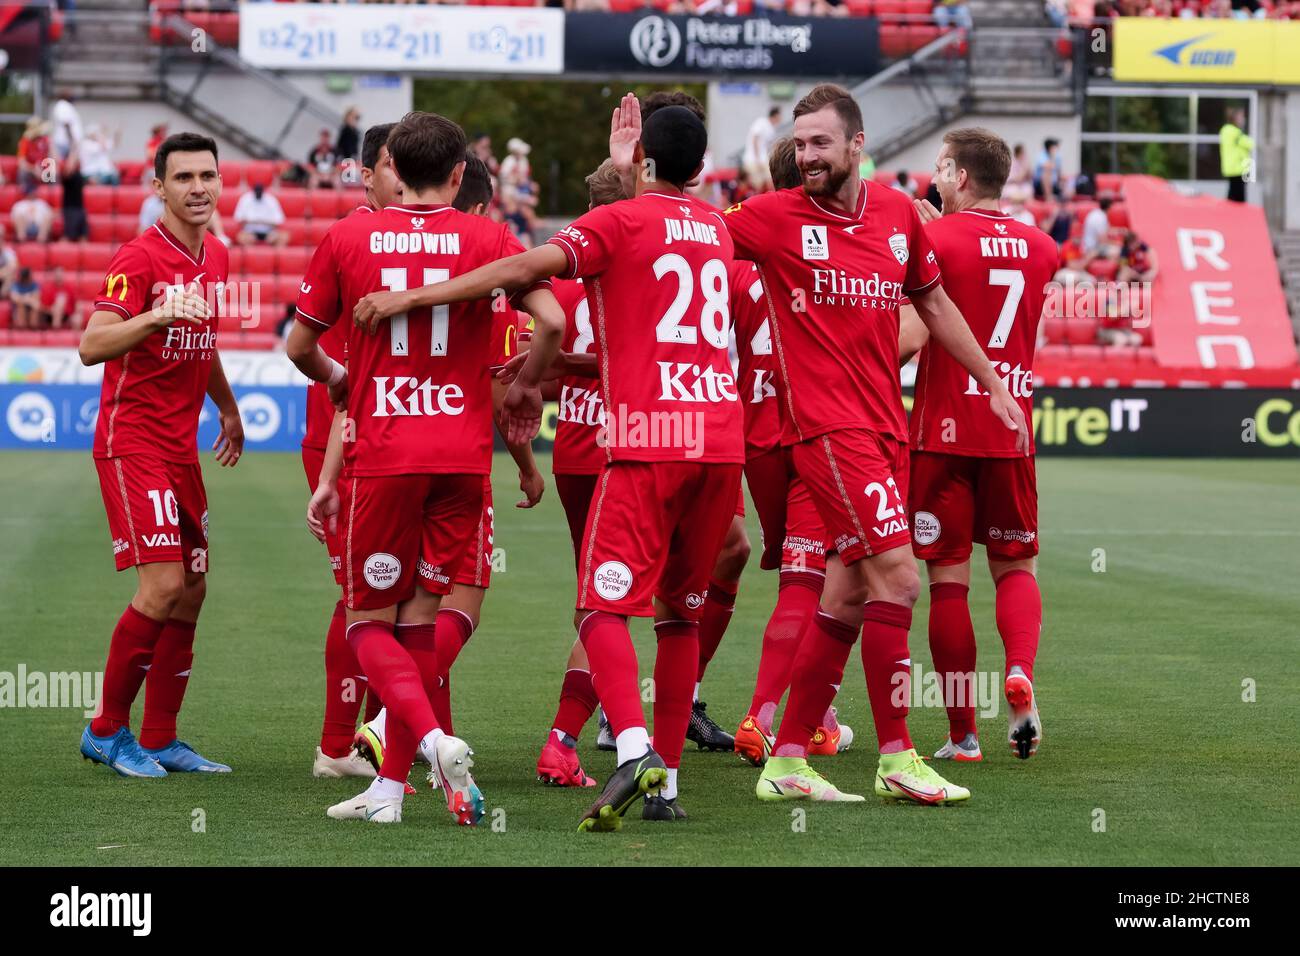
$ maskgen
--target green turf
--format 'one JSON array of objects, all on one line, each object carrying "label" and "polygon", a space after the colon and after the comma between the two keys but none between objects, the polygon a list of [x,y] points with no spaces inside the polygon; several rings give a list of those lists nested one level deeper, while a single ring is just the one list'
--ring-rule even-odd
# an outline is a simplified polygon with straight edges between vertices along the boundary
[{"label": "green turf", "polygon": [[[237,768],[231,777],[123,780],[78,758],[79,710],[1,710],[6,813],[0,815],[0,864],[742,864],[1297,864],[1300,713],[1300,464],[1270,462],[1041,460],[1045,625],[1037,677],[1047,736],[1038,757],[1022,764],[1004,750],[1005,715],[981,721],[986,763],[951,770],[975,794],[967,805],[943,809],[881,804],[810,806],[761,804],[752,796],[756,772],[730,755],[686,753],[681,800],[692,816],[685,825],[648,824],[631,817],[619,835],[580,835],[574,831],[589,794],[545,789],[534,781],[534,761],[553,710],[571,633],[572,563],[562,515],[552,489],[538,511],[515,511],[509,462],[498,462],[496,542],[506,550],[507,572],[494,578],[482,625],[453,672],[457,729],[478,751],[476,773],[497,826],[457,832],[440,802],[425,792],[407,801],[404,825],[388,828],[327,820],[324,807],[361,789],[355,782],[313,780],[309,773],[321,717],[323,633],[335,596],[323,553],[303,527],[304,481],[296,455],[251,455],[233,472],[208,467],[213,565],[181,736]],[[111,627],[133,590],[133,574],[115,575],[92,460],[84,453],[0,454],[0,609],[0,671],[76,671],[101,669]],[[751,694],[761,630],[775,598],[775,575],[752,570],[745,575],[733,623],[704,685],[712,716],[733,727]],[[839,787],[867,793],[874,764],[865,693],[855,658],[838,704],[860,741],[849,754],[819,762]],[[988,581],[978,578],[971,596],[984,669],[1002,670]],[[942,709],[920,708],[910,722],[919,746],[932,751],[947,729]],[[924,598],[912,632],[912,657],[928,666]],[[602,779],[612,763],[585,735],[581,746],[588,769]],[[652,652],[645,622],[634,628],[645,672]],[[1247,677],[1257,684],[1257,702],[1241,700]],[[1105,573],[1093,572],[1095,548],[1105,551]],[[203,811],[207,832],[194,833],[195,810]],[[1093,832],[1097,809],[1105,812],[1106,832]]]}]

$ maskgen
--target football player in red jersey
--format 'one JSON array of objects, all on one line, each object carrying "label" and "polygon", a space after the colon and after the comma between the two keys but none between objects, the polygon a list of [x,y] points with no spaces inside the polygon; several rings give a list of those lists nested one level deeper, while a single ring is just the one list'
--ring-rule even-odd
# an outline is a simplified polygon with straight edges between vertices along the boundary
[{"label": "football player in red jersey", "polygon": [[989,409],[1027,450],[1025,417],[941,287],[939,269],[916,210],[901,192],[860,180],[858,169],[864,138],[860,109],[845,89],[825,84],[811,90],[795,108],[794,141],[804,187],[758,195],[726,212],[738,256],[756,261],[774,298],[790,304],[772,312],[772,340],[783,383],[784,444],[791,447],[794,468],[804,481],[827,532],[827,577],[819,606],[801,635],[792,673],[790,699],[770,758],[755,789],[760,799],[849,799],[806,764],[807,745],[830,704],[860,629],[864,669],[881,756],[873,788],[879,796],[931,804],[967,799],[969,792],[942,779],[915,752],[906,726],[906,685],[911,676],[907,637],[919,584],[906,517],[906,427],[898,372],[899,304],[908,295],[933,336],[990,392]]},{"label": "football player in red jersey", "polygon": [[[591,311],[607,421],[607,455],[585,530],[577,604],[586,614],[579,631],[590,661],[593,682],[616,737],[619,766],[580,823],[580,830],[614,830],[637,797],[647,794],[643,818],[673,820],[685,816],[676,801],[676,773],[691,711],[692,689],[698,666],[698,610],[738,495],[743,454],[742,416],[728,359],[729,313],[727,270],[733,252],[720,215],[682,190],[700,171],[707,139],[703,123],[688,109],[667,106],[646,120],[636,151],[652,171],[637,181],[636,198],[594,209],[537,248],[444,282],[410,292],[373,295],[357,305],[356,320],[367,327],[377,318],[414,307],[477,299],[556,275],[582,277]],[[627,616],[655,616],[657,639],[654,710],[657,752],[649,746]]]},{"label": "football player in red jersey", "polygon": [[[986,409],[987,393],[943,347],[930,342],[921,350],[910,426],[911,470],[908,505],[915,555],[926,562],[931,592],[929,639],[936,671],[943,675],[950,732],[935,757],[974,762],[982,759],[975,723],[974,693],[976,646],[967,600],[973,542],[983,543],[996,591],[996,623],[1005,645],[1005,694],[1009,707],[1008,743],[1015,754],[1025,760],[1035,752],[1043,735],[1032,683],[1043,609],[1035,573],[1038,548],[1037,493],[1032,442],[1028,455]],[[1039,319],[1057,261],[1056,244],[1040,229],[1022,224],[1001,212],[1000,197],[1010,166],[1010,150],[1001,138],[984,128],[965,128],[947,132],[936,160],[936,183],[943,201],[943,217],[928,204],[920,203],[926,234],[937,253],[947,291],[1027,419],[1032,415],[1032,366]]]},{"label": "football player in red jersey", "polygon": [[[329,808],[330,817],[400,823],[404,784],[417,750],[428,760],[453,816],[460,824],[475,825],[484,813],[482,796],[469,773],[472,762],[468,745],[441,729],[430,700],[438,675],[434,636],[440,597],[448,592],[482,513],[482,482],[491,465],[491,344],[493,304],[485,301],[454,307],[415,308],[392,315],[379,336],[349,326],[346,349],[352,376],[318,347],[321,332],[349,315],[355,302],[370,292],[444,281],[452,274],[521,250],[505,226],[451,208],[464,171],[465,137],[459,126],[439,115],[411,112],[391,132],[387,144],[403,188],[403,204],[334,223],[316,251],[298,302],[298,318],[286,348],[292,360],[311,380],[328,382],[335,398],[348,402],[345,441],[348,479],[342,500],[322,481],[312,505],[342,528],[349,645],[390,712],[382,771],[364,794]],[[502,404],[510,440],[528,440],[541,420],[540,374],[557,352],[564,319],[545,284],[528,284],[521,299],[538,321],[532,354]]]},{"label": "football player in red jersey", "polygon": [[[93,450],[118,570],[136,567],[139,587],[114,629],[105,670],[101,712],[82,733],[81,754],[126,776],[161,777],[169,772],[228,772],[230,767],[204,758],[176,737],[176,722],[192,669],[195,626],[205,597],[208,527],[206,496],[196,450],[196,433],[205,392],[216,404],[220,428],[215,457],[221,466],[235,466],[242,452],[244,437],[239,411],[216,349],[218,319],[226,300],[228,250],[207,230],[222,190],[215,142],[208,137],[185,132],[168,137],[155,152],[153,189],[165,206],[160,220],[115,253],[78,349],[84,365],[106,363]],[[130,709],[144,682],[145,704],[139,741],[129,731]]]},{"label": "football player in red jersey", "polygon": [[[325,706],[320,740],[313,765],[314,777],[335,778],[350,776],[374,777],[375,769],[352,748],[367,682],[346,639],[345,606],[341,598],[335,605],[325,642]],[[394,123],[372,125],[364,136],[361,154],[362,181],[365,188],[365,203],[356,207],[352,214],[366,214],[399,202],[403,193],[385,144]],[[310,492],[315,493],[324,463],[331,426],[336,413],[324,383],[311,382],[307,390],[306,427],[302,443],[302,458]],[[346,324],[327,329],[320,338],[320,345],[328,357],[343,364],[345,358]],[[327,535],[325,542],[336,582],[342,587],[344,582],[341,558],[341,544],[336,535]],[[365,696],[367,722],[374,718],[382,708],[377,694],[371,689]]]}]

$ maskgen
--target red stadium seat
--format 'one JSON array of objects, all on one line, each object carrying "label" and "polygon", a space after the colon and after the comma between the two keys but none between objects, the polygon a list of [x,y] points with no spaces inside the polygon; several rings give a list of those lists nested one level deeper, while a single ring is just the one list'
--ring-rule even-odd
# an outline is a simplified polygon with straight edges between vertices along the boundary
[{"label": "red stadium seat", "polygon": [[120,216],[124,215],[133,217],[138,220],[140,210],[146,198],[154,193],[151,187],[123,186],[117,188],[114,193],[114,213]]},{"label": "red stadium seat", "polygon": [[873,13],[874,7],[874,0],[847,0],[846,6],[850,16],[864,17],[869,16]]},{"label": "red stadium seat", "polygon": [[73,285],[79,302],[92,303],[102,289],[105,275],[101,272],[91,272],[83,271],[74,278]]},{"label": "red stadium seat", "polygon": [[1071,346],[1071,359],[1075,361],[1100,362],[1103,360],[1103,349],[1102,345],[1092,344],[1090,345],[1077,345]]},{"label": "red stadium seat", "polygon": [[932,179],[932,174],[928,172],[910,173],[910,178],[916,182],[916,198],[924,198],[930,186]]},{"label": "red stadium seat", "polygon": [[1068,207],[1072,215],[1080,222],[1094,209],[1098,207],[1097,201],[1082,199],[1068,202]]},{"label": "red stadium seat", "polygon": [[289,235],[288,241],[290,245],[304,245],[307,241],[307,220],[303,219],[286,219],[285,223],[280,228]]},{"label": "red stadium seat", "polygon": [[17,159],[16,155],[8,154],[0,155],[0,172],[7,182],[13,182],[17,177]]},{"label": "red stadium seat", "polygon": [[244,276],[244,280],[251,285],[252,289],[248,297],[248,301],[256,301],[263,308],[274,305],[280,301],[277,292],[277,280],[275,275],[262,273],[249,273]]},{"label": "red stadium seat", "polygon": [[306,226],[304,244],[314,247],[319,244],[323,239],[327,231],[333,224],[335,220],[331,219],[314,219],[306,221]]},{"label": "red stadium seat", "polygon": [[247,350],[270,351],[277,349],[281,344],[280,338],[273,333],[246,333],[233,335],[228,338],[222,338],[221,346],[239,350]]},{"label": "red stadium seat", "polygon": [[77,272],[81,267],[82,252],[80,244],[73,242],[59,242],[49,244],[47,256],[47,270],[62,266],[66,271]]},{"label": "red stadium seat", "polygon": [[217,208],[218,212],[223,218],[233,216],[240,197],[239,193],[229,189],[223,189],[218,201]]},{"label": "red stadium seat", "polygon": [[2,300],[0,303],[0,330],[7,330],[11,322],[12,304],[9,300]]},{"label": "red stadium seat", "polygon": [[[109,238],[110,242],[121,244],[129,241],[137,235],[139,230],[137,218],[119,215],[112,218],[111,234]],[[92,234],[91,238],[102,242],[103,237]]]},{"label": "red stadium seat", "polygon": [[1123,364],[1132,365],[1137,363],[1139,347],[1135,346],[1125,346],[1114,345],[1102,347],[1102,358],[1108,365],[1117,364]]},{"label": "red stadium seat", "polygon": [[263,160],[252,160],[245,165],[245,180],[249,186],[260,184],[267,187],[271,186],[276,178],[276,166],[274,162]]},{"label": "red stadium seat", "polygon": [[88,185],[84,189],[84,203],[87,214],[99,214],[112,213],[114,209],[114,200],[116,189],[110,186]]},{"label": "red stadium seat", "polygon": [[211,13],[210,30],[212,36],[217,42],[226,46],[237,47],[239,39],[239,13],[225,12]]},{"label": "red stadium seat", "polygon": [[907,11],[907,4],[906,0],[876,0],[874,6],[876,15],[884,19],[892,18],[896,19]]},{"label": "red stadium seat", "polygon": [[42,334],[41,344],[45,347],[58,348],[75,348],[80,342],[80,331],[75,329],[60,329],[58,330],[45,330]]},{"label": "red stadium seat", "polygon": [[1087,270],[1090,274],[1106,281],[1114,280],[1118,272],[1119,264],[1115,259],[1094,259],[1087,265]]},{"label": "red stadium seat", "polygon": [[301,247],[285,247],[277,250],[276,263],[276,272],[282,276],[290,276],[299,279],[305,274],[310,257],[311,251]]},{"label": "red stadium seat", "polygon": [[909,35],[905,27],[890,23],[882,23],[879,29],[880,48],[883,55],[890,58],[897,58],[906,54],[908,50]]},{"label": "red stadium seat", "polygon": [[[303,193],[306,210],[306,215],[316,218],[337,218],[337,213],[339,201],[337,192],[330,190],[310,190]],[[299,212],[297,216],[303,216],[304,212]],[[290,215],[286,209],[286,216]]]},{"label": "red stadium seat", "polygon": [[8,212],[21,197],[21,189],[15,184],[11,183],[6,185],[0,186],[0,211]]},{"label": "red stadium seat", "polygon": [[15,247],[19,266],[29,268],[36,272],[42,272],[47,268],[48,254],[48,247],[45,243],[31,242],[15,243]]},{"label": "red stadium seat", "polygon": [[284,304],[295,304],[298,297],[301,277],[294,275],[278,275],[275,280],[275,301]]},{"label": "red stadium seat", "polygon": [[1058,317],[1045,317],[1041,320],[1046,343],[1057,344],[1066,342],[1066,319]]},{"label": "red stadium seat", "polygon": [[138,160],[132,160],[119,162],[118,167],[121,180],[123,186],[133,186],[141,181],[144,171],[145,165],[144,161]]},{"label": "red stadium seat", "polygon": [[1123,202],[1116,202],[1111,205],[1107,212],[1109,224],[1114,227],[1122,229],[1129,229],[1129,217],[1127,207]]},{"label": "red stadium seat", "polygon": [[274,274],[276,249],[267,245],[249,245],[242,247],[243,253],[240,271],[246,274],[251,278],[265,274]]},{"label": "red stadium seat", "polygon": [[307,191],[299,189],[283,189],[275,193],[277,199],[286,218],[302,218],[306,215],[309,204]]},{"label": "red stadium seat", "polygon": [[223,190],[237,190],[243,182],[245,170],[244,162],[232,160],[224,160],[219,162],[219,171],[222,181]]},{"label": "red stadium seat", "polygon": [[912,23],[908,25],[909,50],[914,51],[919,50],[939,37],[943,31],[936,25]]},{"label": "red stadium seat", "polygon": [[61,185],[53,184],[44,184],[37,187],[37,196],[45,201],[56,210],[61,208],[62,190]]},{"label": "red stadium seat", "polygon": [[1053,205],[1049,202],[1041,200],[1032,199],[1025,202],[1025,209],[1031,214],[1036,222],[1041,222],[1051,211]]},{"label": "red stadium seat", "polygon": [[1098,320],[1094,318],[1071,317],[1066,320],[1066,341],[1073,346],[1086,345],[1095,343],[1097,339]]},{"label": "red stadium seat", "polygon": [[1095,176],[1095,181],[1097,189],[1099,195],[1106,194],[1117,196],[1122,192],[1123,177],[1119,174],[1105,173],[1100,173]]}]

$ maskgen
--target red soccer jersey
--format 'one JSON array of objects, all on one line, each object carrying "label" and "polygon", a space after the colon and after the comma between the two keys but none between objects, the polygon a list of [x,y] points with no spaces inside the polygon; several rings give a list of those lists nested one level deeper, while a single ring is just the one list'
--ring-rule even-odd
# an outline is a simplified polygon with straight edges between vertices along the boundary
[{"label": "red soccer jersey", "polygon": [[606,451],[610,461],[683,461],[743,463],[743,416],[728,355],[730,323],[728,270],[733,260],[733,245],[719,214],[706,204],[684,195],[647,194],[593,209],[549,240],[564,250],[569,263],[567,277],[584,277],[607,417]]},{"label": "red soccer jersey", "polygon": [[[324,383],[311,382],[308,386],[306,405],[306,422],[302,446],[325,451],[335,410],[328,396],[328,390]],[[346,354],[346,329],[344,324],[340,323],[326,331],[319,339],[320,346],[330,358],[343,364]],[[349,215],[373,212],[368,205],[359,205]]]},{"label": "red soccer jersey", "polygon": [[727,210],[724,218],[736,245],[736,256],[758,262],[775,305],[772,321],[772,342],[784,387],[783,444],[795,444],[838,429],[864,428],[905,441],[907,434],[898,367],[899,305],[905,296],[930,289],[941,280],[936,258],[909,197],[897,189],[863,181],[855,216],[840,214],[798,188],[761,194]]},{"label": "red soccer jersey", "polygon": [[776,369],[771,342],[770,306],[757,266],[746,260],[736,260],[730,273],[733,323],[736,339],[738,362],[739,392],[743,407],[746,457],[753,458],[778,447],[781,437],[781,426],[776,388]]},{"label": "red soccer jersey", "polygon": [[[1047,287],[1057,268],[1057,248],[1048,234],[997,212],[969,209],[928,223],[925,230],[939,257],[947,291],[1013,396],[1018,400],[1027,422],[1032,420],[1033,354]],[[983,457],[1018,457],[1015,432],[1006,428],[989,410],[986,393],[943,347],[929,341],[920,353],[911,421],[911,445],[913,449]]]},{"label": "red soccer jersey", "polygon": [[494,358],[492,302],[485,300],[417,310],[389,318],[373,336],[357,328],[351,320],[355,301],[376,290],[402,291],[448,279],[523,249],[504,225],[461,213],[448,206],[408,205],[387,207],[370,215],[350,216],[332,225],[314,254],[297,303],[298,320],[324,329],[345,322],[349,377],[348,416],[355,424],[355,440],[346,444],[345,465],[353,476],[456,473],[489,474],[492,450],[491,366]]},{"label": "red soccer jersey", "polygon": [[[598,474],[606,461],[606,451],[597,439],[605,423],[604,407],[599,378],[579,376],[565,376],[559,380],[559,410],[552,458],[553,474]],[[553,291],[566,316],[566,326],[562,349],[569,353],[588,354],[594,351],[594,337],[590,317],[590,307],[583,282],[559,280],[554,283]]]},{"label": "red soccer jersey", "polygon": [[228,271],[228,253],[225,246],[208,231],[197,259],[159,222],[117,250],[92,308],[116,312],[126,319],[147,311],[158,301],[198,280],[209,303],[217,306],[210,318],[199,324],[182,319],[154,332],[124,356],[106,362],[93,449],[95,459],[150,453],[174,462],[197,463],[197,424],[207,388]]}]

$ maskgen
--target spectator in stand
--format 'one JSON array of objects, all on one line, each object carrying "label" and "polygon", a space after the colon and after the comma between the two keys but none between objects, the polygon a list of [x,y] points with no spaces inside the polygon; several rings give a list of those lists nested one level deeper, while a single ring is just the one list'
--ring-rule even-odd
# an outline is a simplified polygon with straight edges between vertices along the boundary
[{"label": "spectator in stand", "polygon": [[318,141],[309,152],[307,160],[308,180],[308,188],[334,188],[337,169],[337,156],[331,137],[331,131],[323,128],[320,132]]},{"label": "spectator in stand", "polygon": [[228,248],[231,244],[231,239],[225,231],[220,213],[215,209],[208,223],[208,231]]},{"label": "spectator in stand", "polygon": [[142,233],[149,229],[162,215],[164,208],[164,203],[152,190],[146,196],[141,205],[138,216],[138,232]]},{"label": "spectator in stand", "polygon": [[94,184],[115,186],[120,184],[120,174],[111,157],[112,152],[116,145],[116,136],[97,124],[92,124],[87,131],[78,151],[81,172],[87,181]]},{"label": "spectator in stand", "polygon": [[1003,210],[1005,214],[1027,226],[1037,226],[1033,216],[1028,210],[1022,200],[1003,200]]},{"label": "spectator in stand", "polygon": [[49,240],[54,221],[54,211],[48,203],[37,195],[36,185],[30,184],[24,187],[24,197],[15,203],[11,211],[11,216],[16,240],[20,242],[27,241],[45,242]]},{"label": "spectator in stand", "polygon": [[1046,138],[1043,148],[1035,164],[1033,175],[1034,197],[1040,199],[1055,198],[1059,201],[1062,197],[1062,185],[1059,164],[1059,141],[1054,138]]},{"label": "spectator in stand", "polygon": [[1042,230],[1051,236],[1058,246],[1063,246],[1069,239],[1074,221],[1072,213],[1064,203],[1053,203],[1039,225]]},{"label": "spectator in stand", "polygon": [[337,138],[335,149],[337,160],[341,163],[349,161],[355,166],[359,156],[360,148],[360,131],[359,126],[361,115],[359,110],[354,106],[348,108],[344,116]]},{"label": "spectator in stand", "polygon": [[1158,271],[1157,253],[1132,230],[1126,230],[1120,250],[1120,267],[1117,277],[1119,282],[1124,283],[1139,282],[1146,283],[1155,281]]},{"label": "spectator in stand", "polygon": [[1033,179],[1033,171],[1027,159],[1024,143],[1014,145],[1012,161],[1007,181],[1003,188],[1002,197],[1005,201],[1022,204],[1032,197],[1034,192]]},{"label": "spectator in stand", "polygon": [[19,141],[17,149],[17,166],[18,184],[23,187],[36,185],[42,182],[45,162],[50,156],[51,147],[49,138],[50,124],[39,117],[34,116],[27,120],[23,134]]},{"label": "spectator in stand", "polygon": [[972,30],[973,22],[969,8],[964,0],[938,0],[933,10],[934,21],[941,29],[947,29],[954,26],[967,31]]},{"label": "spectator in stand", "polygon": [[761,192],[770,187],[768,160],[772,143],[776,137],[776,129],[781,119],[780,107],[773,105],[765,116],[755,119],[747,133],[743,154],[743,167],[748,179],[754,190]]},{"label": "spectator in stand", "polygon": [[40,285],[39,300],[39,321],[43,324],[48,323],[49,329],[78,328],[80,324],[77,310],[76,290],[67,278],[62,267],[57,265],[49,279]]},{"label": "spectator in stand", "polygon": [[490,173],[494,178],[498,176],[500,169],[499,164],[492,151],[492,141],[489,134],[482,132],[477,132],[474,137],[472,147],[475,154],[487,167]]},{"label": "spectator in stand", "polygon": [[1063,29],[1068,25],[1069,11],[1069,5],[1068,0],[1044,0],[1044,12],[1050,22],[1059,29]]},{"label": "spectator in stand", "polygon": [[901,170],[897,172],[895,181],[891,184],[892,188],[900,191],[910,196],[915,197],[917,186],[916,180],[911,179],[906,170]]},{"label": "spectator in stand", "polygon": [[864,149],[859,164],[859,172],[860,178],[864,181],[869,181],[873,180],[876,167],[873,157]]},{"label": "spectator in stand", "polygon": [[[84,190],[86,179],[80,167],[79,148],[74,148],[63,163],[62,174],[62,199],[63,239],[70,241],[86,241],[88,234],[88,222],[84,202]],[[83,140],[83,147],[87,140]]]},{"label": "spectator in stand", "polygon": [[1246,179],[1253,173],[1253,153],[1255,146],[1253,139],[1244,132],[1246,121],[1246,111],[1240,107],[1229,110],[1224,124],[1219,132],[1220,144],[1221,172],[1227,183],[1227,199],[1236,202],[1246,202]]},{"label": "spectator in stand", "polygon": [[21,267],[14,282],[9,285],[8,296],[13,308],[12,326],[16,329],[33,329],[37,328],[40,305],[40,289],[29,267]]},{"label": "spectator in stand", "polygon": [[264,243],[274,246],[281,247],[288,244],[288,234],[279,228],[286,220],[277,198],[258,182],[240,197],[235,210],[234,217],[239,228],[235,241],[241,245]]},{"label": "spectator in stand", "polygon": [[81,118],[77,109],[73,103],[69,91],[64,90],[59,92],[59,98],[52,109],[52,143],[55,157],[62,161],[82,142],[84,130]]},{"label": "spectator in stand", "polygon": [[0,296],[7,297],[9,289],[18,276],[18,262],[16,253],[13,248],[6,243],[3,233],[4,228],[0,227]]},{"label": "spectator in stand", "polygon": [[531,247],[536,226],[535,208],[538,202],[537,185],[531,176],[531,168],[528,158],[532,146],[515,136],[507,142],[508,156],[501,162],[499,174],[502,212],[506,220],[526,248]]},{"label": "spectator in stand", "polygon": [[1103,196],[1095,208],[1090,210],[1084,219],[1081,248],[1090,259],[1107,254],[1108,250],[1107,236],[1110,229],[1108,211],[1113,201],[1111,197]]},{"label": "spectator in stand", "polygon": [[147,179],[151,178],[154,167],[154,158],[157,150],[161,144],[167,137],[168,127],[164,122],[152,127],[150,137],[146,143],[145,150],[145,163],[142,172],[142,178]]}]

